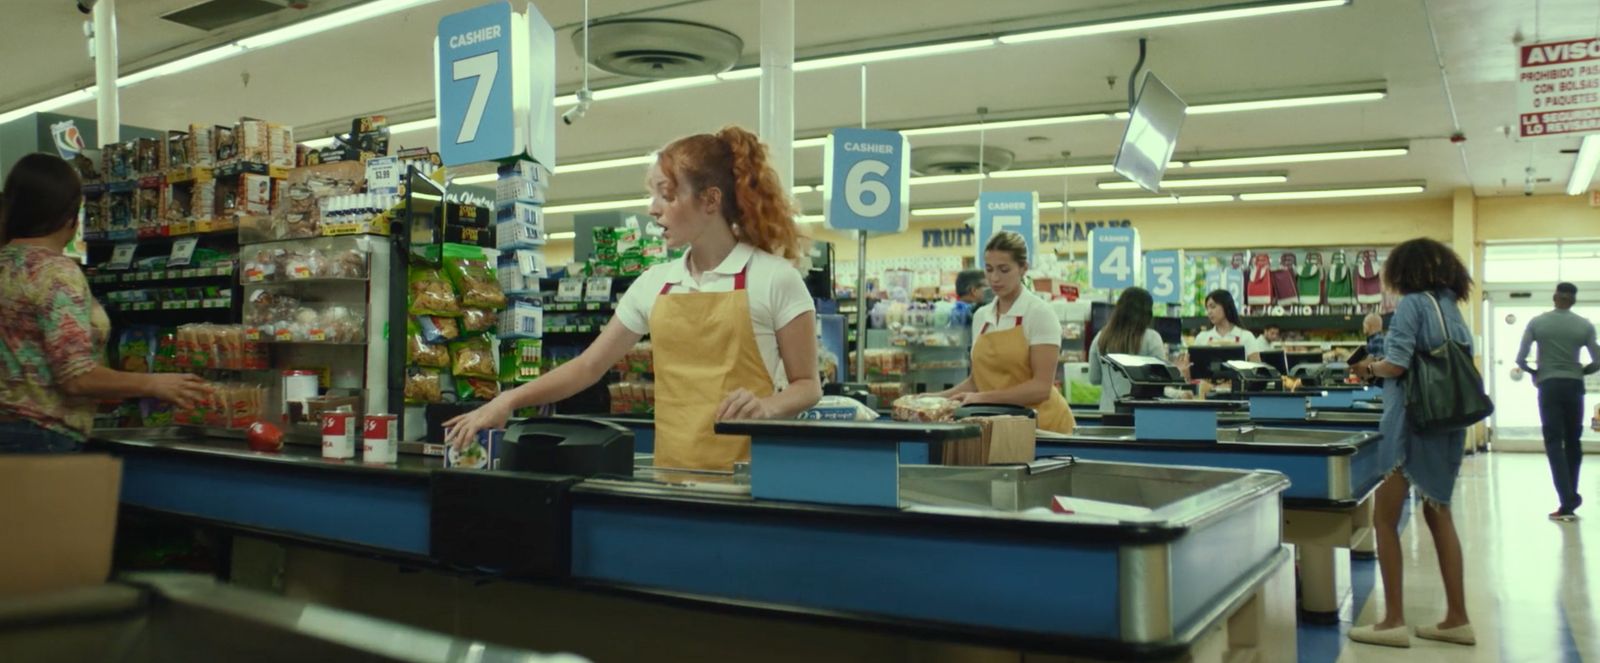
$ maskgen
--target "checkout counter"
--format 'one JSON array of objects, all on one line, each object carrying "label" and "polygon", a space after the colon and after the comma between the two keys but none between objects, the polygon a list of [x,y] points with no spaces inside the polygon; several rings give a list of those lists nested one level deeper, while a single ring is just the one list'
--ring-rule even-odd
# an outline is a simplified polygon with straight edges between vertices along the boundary
[{"label": "checkout counter", "polygon": [[[724,422],[717,432],[752,436],[752,462],[733,473],[685,472],[653,467],[642,453],[633,467],[615,467],[634,442],[627,429],[594,419],[558,418],[523,422],[508,430],[513,469],[493,472],[445,469],[432,457],[404,456],[395,466],[322,459],[317,449],[290,447],[279,453],[250,452],[242,441],[186,429],[98,431],[91,446],[124,459],[123,505],[217,528],[420,569],[548,586],[649,604],[888,633],[955,646],[1069,655],[1075,660],[1228,660],[1242,654],[1266,662],[1295,658],[1292,562],[1282,543],[1281,495],[1290,482],[1277,472],[1215,468],[1179,468],[1067,458],[1008,465],[961,467],[902,463],[907,449],[935,458],[939,446],[979,435],[977,425],[831,422]],[[1115,505],[1128,513],[1061,512],[1062,500]],[[550,463],[578,463],[583,472],[555,473]],[[562,641],[554,645],[584,654],[584,641]]]},{"label": "checkout counter", "polygon": [[[1070,455],[1082,459],[1167,465],[1272,470],[1286,475],[1292,483],[1283,495],[1285,540],[1298,547],[1303,610],[1312,621],[1337,622],[1342,574],[1334,550],[1348,547],[1354,554],[1371,555],[1375,541],[1371,525],[1371,496],[1389,468],[1379,464],[1376,421],[1366,430],[1314,427],[1320,420],[1310,403],[1328,392],[1284,392],[1280,375],[1270,366],[1230,359],[1205,374],[1229,380],[1237,395],[1236,400],[1186,400],[1177,398],[1187,387],[1177,369],[1159,360],[1125,355],[1108,355],[1109,370],[1118,371],[1132,385],[1129,395],[1117,403],[1125,426],[1082,424],[1070,436],[1040,432],[1037,451],[1041,456]],[[1360,393],[1352,389],[1336,393],[1353,398]]]}]

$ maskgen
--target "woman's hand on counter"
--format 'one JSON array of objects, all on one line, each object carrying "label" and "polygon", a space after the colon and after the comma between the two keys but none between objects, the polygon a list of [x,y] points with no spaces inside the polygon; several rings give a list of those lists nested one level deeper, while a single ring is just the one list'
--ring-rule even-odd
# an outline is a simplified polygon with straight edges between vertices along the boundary
[{"label": "woman's hand on counter", "polygon": [[963,392],[950,395],[948,399],[958,404],[981,403],[986,402],[983,392]]},{"label": "woman's hand on counter", "polygon": [[775,412],[765,401],[746,389],[741,388],[728,394],[718,408],[716,420],[721,421],[767,419],[775,418]]},{"label": "woman's hand on counter", "polygon": [[149,389],[150,395],[160,400],[177,406],[181,409],[192,409],[200,403],[208,401],[213,396],[213,387],[205,380],[192,374],[153,374],[148,377],[151,381]]},{"label": "woman's hand on counter", "polygon": [[510,406],[499,397],[474,410],[446,421],[444,425],[446,441],[450,445],[460,448],[473,440],[481,430],[504,429],[512,413]]}]

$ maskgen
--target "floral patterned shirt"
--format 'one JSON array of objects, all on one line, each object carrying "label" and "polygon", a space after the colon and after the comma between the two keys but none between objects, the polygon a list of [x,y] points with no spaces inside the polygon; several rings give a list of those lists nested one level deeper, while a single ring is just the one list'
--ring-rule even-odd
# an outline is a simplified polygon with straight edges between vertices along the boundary
[{"label": "floral patterned shirt", "polygon": [[101,363],[111,326],[103,309],[92,297],[85,277],[76,262],[60,253],[32,246],[10,244],[0,247],[0,331],[0,418],[20,418],[77,439],[86,438],[92,427],[94,401],[67,396],[60,385],[90,372]]}]

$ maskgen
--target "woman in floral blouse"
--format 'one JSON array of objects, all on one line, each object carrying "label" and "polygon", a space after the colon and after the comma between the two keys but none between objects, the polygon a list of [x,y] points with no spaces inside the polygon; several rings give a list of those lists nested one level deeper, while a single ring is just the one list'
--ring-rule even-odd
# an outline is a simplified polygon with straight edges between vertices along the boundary
[{"label": "woman in floral blouse", "polygon": [[63,255],[63,249],[75,236],[82,199],[81,183],[73,168],[63,160],[47,154],[29,154],[11,167],[0,195],[0,321],[0,453],[43,453],[77,451],[90,432],[95,401],[149,396],[189,407],[207,395],[208,385],[197,376],[173,374],[155,375],[114,371],[100,364],[110,327],[105,313],[91,296],[86,279],[75,261]]}]

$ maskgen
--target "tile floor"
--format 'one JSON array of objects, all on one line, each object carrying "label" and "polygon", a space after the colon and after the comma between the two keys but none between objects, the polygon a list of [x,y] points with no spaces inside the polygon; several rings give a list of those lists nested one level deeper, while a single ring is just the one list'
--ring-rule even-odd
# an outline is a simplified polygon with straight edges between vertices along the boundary
[{"label": "tile floor", "polygon": [[[1300,661],[1320,663],[1337,662],[1437,661],[1455,663],[1483,661],[1600,662],[1600,534],[1600,509],[1586,510],[1584,521],[1567,524],[1549,522],[1545,515],[1556,507],[1546,462],[1541,454],[1499,452],[1469,457],[1464,464],[1454,500],[1456,521],[1462,537],[1467,568],[1468,609],[1475,624],[1479,645],[1470,648],[1415,639],[1410,650],[1384,648],[1350,642],[1342,636],[1351,624],[1369,624],[1379,619],[1383,599],[1375,562],[1356,560],[1352,565],[1353,598],[1340,625],[1327,627],[1303,626],[1300,630]],[[1407,518],[1402,538],[1406,568],[1407,618],[1412,625],[1431,623],[1443,614],[1443,595],[1431,538],[1421,518]],[[1590,456],[1591,468],[1581,480],[1586,492],[1600,499],[1600,458]]]}]

